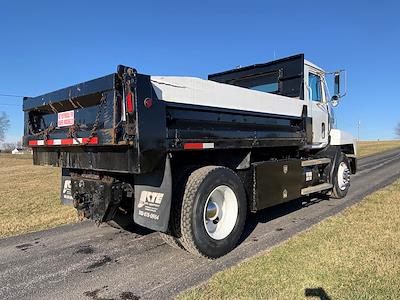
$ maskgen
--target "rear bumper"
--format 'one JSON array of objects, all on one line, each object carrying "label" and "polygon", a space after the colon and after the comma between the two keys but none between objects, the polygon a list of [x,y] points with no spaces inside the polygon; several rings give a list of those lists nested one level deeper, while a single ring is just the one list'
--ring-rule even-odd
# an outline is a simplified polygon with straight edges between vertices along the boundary
[{"label": "rear bumper", "polygon": [[87,170],[103,172],[107,172],[127,174],[137,174],[141,172],[137,159],[138,155],[137,150],[131,146],[109,146],[111,147],[94,146],[89,144],[84,147],[75,146],[59,147],[33,147],[33,159],[34,165],[48,165],[60,167],[68,169]]}]

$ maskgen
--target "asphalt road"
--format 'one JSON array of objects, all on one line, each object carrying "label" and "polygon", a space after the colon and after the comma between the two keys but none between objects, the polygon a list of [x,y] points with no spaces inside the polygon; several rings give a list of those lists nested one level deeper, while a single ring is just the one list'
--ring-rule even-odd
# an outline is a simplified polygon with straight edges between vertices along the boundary
[{"label": "asphalt road", "polygon": [[213,261],[192,257],[189,253],[171,248],[162,241],[157,233],[130,233],[104,226],[98,228],[89,222],[64,226],[49,230],[0,240],[0,299],[145,299],[170,298],[181,291],[205,281],[213,274],[272,247],[328,217],[359,201],[365,196],[376,190],[389,184],[400,177],[400,149],[360,160],[358,174],[352,177],[352,185],[347,197],[340,200],[329,200],[322,198],[305,198],[258,213],[248,222],[243,240],[236,250],[221,258]]}]

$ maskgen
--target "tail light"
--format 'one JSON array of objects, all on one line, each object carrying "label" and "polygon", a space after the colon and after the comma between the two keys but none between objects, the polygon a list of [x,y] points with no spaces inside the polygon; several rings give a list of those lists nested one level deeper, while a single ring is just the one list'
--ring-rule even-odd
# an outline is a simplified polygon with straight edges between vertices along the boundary
[{"label": "tail light", "polygon": [[134,100],[134,96],[132,92],[129,92],[126,97],[126,99],[127,109],[128,113],[133,113],[134,111],[134,104],[133,106]]}]

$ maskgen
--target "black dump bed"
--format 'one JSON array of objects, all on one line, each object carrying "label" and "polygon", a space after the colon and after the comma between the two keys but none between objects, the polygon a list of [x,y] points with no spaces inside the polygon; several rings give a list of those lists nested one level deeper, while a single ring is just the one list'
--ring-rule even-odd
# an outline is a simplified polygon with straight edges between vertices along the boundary
[{"label": "black dump bed", "polygon": [[[25,98],[23,104],[23,109],[25,113],[25,128],[24,143],[29,146],[52,145],[70,145],[79,144],[80,139],[84,138],[84,143],[88,143],[94,145],[110,145],[117,144],[121,138],[114,129],[117,121],[121,116],[117,112],[121,111],[119,106],[122,104],[116,101],[121,89],[121,84],[116,74],[112,74],[107,76],[79,84],[36,97],[32,98]],[[114,110],[114,105],[117,106]]]},{"label": "black dump bed", "polygon": [[[215,165],[231,158],[229,151],[241,151],[246,155],[250,149],[258,148],[263,153],[263,148],[275,149],[279,151],[284,147],[298,148],[304,146],[312,135],[311,128],[311,121],[307,113],[307,105],[303,106],[302,116],[285,116],[241,110],[228,109],[192,104],[175,103],[172,98],[167,101],[159,100],[152,84],[150,76],[137,73],[133,68],[119,66],[116,73],[33,98],[24,98],[23,110],[25,114],[24,145],[34,148],[34,164],[58,166],[72,170],[76,169],[93,171],[136,174],[147,173],[153,170],[161,163],[168,153],[172,153],[178,159],[184,160],[190,157],[200,164],[202,160],[213,158]],[[287,62],[279,62],[280,84],[293,92],[301,99],[300,89],[293,90],[294,82],[301,82],[303,74],[300,67],[292,68],[291,65],[300,66],[302,62],[302,57],[297,57]],[[211,76],[212,80],[226,82],[235,77],[235,80],[244,76],[248,81],[249,69]],[[271,73],[270,66],[266,70],[254,69],[258,76],[263,72]],[[213,151],[212,155],[203,155],[204,151]],[[250,99],[243,99],[244,103]]]},{"label": "black dump bed", "polygon": [[[71,169],[81,169],[127,173],[134,173],[145,172],[147,167],[151,169],[153,164],[161,154],[165,140],[165,124],[160,121],[155,124],[150,123],[149,111],[138,112],[138,99],[152,99],[152,91],[149,76],[139,74],[133,69],[119,65],[117,72],[100,78],[75,85],[36,97],[24,98],[23,109],[25,115],[24,134],[23,141],[25,146],[33,147],[34,153],[34,164],[59,166]],[[155,103],[152,108],[152,113],[161,115],[162,103]],[[149,133],[139,141],[139,130]],[[163,119],[165,123],[165,113]]]}]

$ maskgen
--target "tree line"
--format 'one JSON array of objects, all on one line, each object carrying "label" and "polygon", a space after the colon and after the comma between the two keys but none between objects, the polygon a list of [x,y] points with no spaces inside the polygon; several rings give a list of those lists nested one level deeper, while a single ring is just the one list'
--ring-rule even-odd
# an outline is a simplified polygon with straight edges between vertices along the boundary
[{"label": "tree line", "polygon": [[20,141],[13,143],[15,142],[4,142],[5,140],[6,133],[10,126],[10,120],[8,116],[5,112],[1,112],[0,115],[0,142],[2,142],[2,152],[11,152],[13,149],[18,148],[22,148],[22,142]]},{"label": "tree line", "polygon": [[400,121],[397,126],[395,131],[397,136],[400,138]]},{"label": "tree line", "polygon": [[0,115],[0,142],[2,142],[5,140],[5,136],[6,132],[10,125],[10,121],[9,118],[5,112],[2,112]]}]

